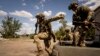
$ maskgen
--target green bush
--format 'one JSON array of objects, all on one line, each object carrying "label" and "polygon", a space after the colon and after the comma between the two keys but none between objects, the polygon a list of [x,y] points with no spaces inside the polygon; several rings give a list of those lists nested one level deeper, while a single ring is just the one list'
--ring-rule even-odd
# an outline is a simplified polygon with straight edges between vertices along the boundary
[{"label": "green bush", "polygon": [[15,33],[18,32],[21,27],[22,24],[18,21],[20,20],[16,20],[15,18],[7,16],[8,17],[4,17],[6,18],[2,20],[2,25],[1,23],[2,30],[0,30],[0,32],[4,39],[5,38],[18,38],[19,36]]}]

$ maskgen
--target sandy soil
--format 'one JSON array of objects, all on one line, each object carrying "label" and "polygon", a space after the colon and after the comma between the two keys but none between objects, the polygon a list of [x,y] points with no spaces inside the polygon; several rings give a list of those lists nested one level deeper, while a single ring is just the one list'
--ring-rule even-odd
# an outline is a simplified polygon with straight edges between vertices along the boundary
[{"label": "sandy soil", "polygon": [[28,38],[24,39],[16,39],[4,40],[0,40],[0,56],[36,56],[37,52],[36,44],[32,42],[34,41],[31,39],[26,39]]}]

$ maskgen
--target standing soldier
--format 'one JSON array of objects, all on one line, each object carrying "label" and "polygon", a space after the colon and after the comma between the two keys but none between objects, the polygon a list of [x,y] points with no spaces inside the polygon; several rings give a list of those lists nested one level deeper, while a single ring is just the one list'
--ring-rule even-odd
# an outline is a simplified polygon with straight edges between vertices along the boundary
[{"label": "standing soldier", "polygon": [[[76,10],[73,11],[73,17],[72,15],[74,28],[73,30],[73,34],[74,32],[73,37],[73,45],[76,46],[77,46],[79,37],[79,28],[80,24],[75,22],[79,22],[80,20],[76,14]],[[74,4],[76,8],[78,5],[77,3],[72,3],[69,7],[69,11],[70,10],[72,5],[74,9]]]},{"label": "standing soldier", "polygon": [[[86,32],[88,30],[88,26],[87,25],[89,24],[89,20],[90,21],[93,14],[93,12],[86,6],[78,6],[78,4],[76,3],[72,3],[71,5],[70,3],[69,10],[72,10],[74,12],[73,15],[73,25],[75,25],[74,32],[74,36],[73,43],[74,45],[85,46],[85,42],[84,44]],[[79,39],[79,37],[80,37],[80,38]]]},{"label": "standing soldier", "polygon": [[[51,24],[49,24],[53,21],[60,20],[58,19],[63,19],[64,17],[64,15],[60,14],[60,15],[47,20],[46,18],[45,20],[45,15],[43,13],[39,13],[37,16],[36,14],[37,22],[35,26],[36,28],[35,32],[36,36],[35,34],[34,39],[37,45],[38,51],[41,52],[39,51],[43,52],[43,51],[42,47],[40,43],[41,43],[40,40],[44,40],[45,47],[47,52],[48,52],[50,55],[52,51],[51,51],[53,47],[53,46],[50,48],[50,43],[49,43],[52,36],[55,43],[55,37],[53,33],[51,28]],[[37,27],[40,27],[38,28],[39,30],[37,34]],[[50,49],[48,49],[49,47]],[[41,55],[40,53],[39,55]]]}]

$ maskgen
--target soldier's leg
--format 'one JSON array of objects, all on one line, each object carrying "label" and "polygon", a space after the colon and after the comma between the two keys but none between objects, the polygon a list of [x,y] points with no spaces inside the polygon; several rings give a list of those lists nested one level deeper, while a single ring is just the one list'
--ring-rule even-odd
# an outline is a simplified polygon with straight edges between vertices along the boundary
[{"label": "soldier's leg", "polygon": [[34,42],[36,43],[37,47],[38,54],[35,56],[40,56],[42,52],[41,47],[42,49],[40,42],[39,36],[37,35],[35,35],[34,38]]},{"label": "soldier's leg", "polygon": [[[46,33],[40,33],[34,36],[34,40],[37,45],[38,52],[38,56],[44,55],[45,53],[44,52],[45,50],[44,46],[43,45],[44,42],[41,42],[42,39],[43,41],[46,37],[47,39],[47,37]],[[44,53],[44,54],[43,54],[43,53]]]},{"label": "soldier's leg", "polygon": [[44,39],[44,41],[45,47],[49,48],[50,44],[49,43],[50,40],[46,39]]},{"label": "soldier's leg", "polygon": [[54,34],[52,33],[54,32],[49,33],[51,34],[54,42],[56,42],[56,38]]},{"label": "soldier's leg", "polygon": [[48,35],[46,32],[42,32],[44,33],[40,33],[34,36],[34,40],[37,44],[38,47],[41,47],[41,40],[43,40],[47,39]]},{"label": "soldier's leg", "polygon": [[39,52],[37,56],[49,56],[49,54],[44,50],[43,50]]},{"label": "soldier's leg", "polygon": [[49,40],[49,45],[51,46],[47,47],[46,46],[46,50],[49,54],[50,56],[52,53],[52,51],[54,47],[55,43],[52,37],[50,41]]},{"label": "soldier's leg", "polygon": [[85,33],[83,33],[80,38],[79,41],[79,46],[84,47],[85,45]]},{"label": "soldier's leg", "polygon": [[78,41],[79,46],[84,47],[85,45],[85,40],[86,32],[83,28],[81,34],[81,35],[79,39],[79,43]]},{"label": "soldier's leg", "polygon": [[44,32],[38,34],[39,38],[44,40],[44,39],[48,38],[48,33]]},{"label": "soldier's leg", "polygon": [[50,31],[48,34],[48,38],[46,38],[44,39],[45,49],[48,53],[50,55],[51,55],[53,47],[52,46],[51,39],[54,43],[55,41],[55,37],[53,33],[53,32]]},{"label": "soldier's leg", "polygon": [[38,35],[35,35],[34,38],[34,42],[36,43],[38,51],[41,50],[42,46],[41,48],[41,42]]},{"label": "soldier's leg", "polygon": [[[48,38],[44,40],[45,48],[45,49],[49,55],[50,56],[51,56],[52,51],[51,44],[51,40],[50,36],[48,36]],[[48,39],[49,37],[50,39]]]},{"label": "soldier's leg", "polygon": [[82,47],[86,46],[85,42],[86,34],[87,30],[88,32],[88,27],[84,26],[82,26],[81,30],[82,28],[81,35],[79,42],[81,47]]},{"label": "soldier's leg", "polygon": [[76,46],[78,45],[78,41],[80,36],[79,33],[79,31],[75,31],[73,35],[73,45]]},{"label": "soldier's leg", "polygon": [[76,27],[75,27],[73,35],[73,45],[76,46],[78,45],[78,41],[80,36],[79,29],[80,31],[79,26],[78,26]]}]

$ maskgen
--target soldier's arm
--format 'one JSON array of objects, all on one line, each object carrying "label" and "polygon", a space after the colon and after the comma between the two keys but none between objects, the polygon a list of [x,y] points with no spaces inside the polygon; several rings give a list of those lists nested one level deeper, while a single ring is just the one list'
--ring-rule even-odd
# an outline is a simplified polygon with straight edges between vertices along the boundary
[{"label": "soldier's arm", "polygon": [[90,8],[87,19],[89,22],[93,17],[94,13]]},{"label": "soldier's arm", "polygon": [[89,10],[88,16],[86,20],[85,20],[87,24],[90,24],[93,20],[94,22],[93,14],[95,13],[91,10]]},{"label": "soldier's arm", "polygon": [[58,15],[60,16],[56,16],[52,18],[47,20],[47,22],[49,22],[56,21],[60,19],[64,19],[64,15],[62,14]]},{"label": "soldier's arm", "polygon": [[75,14],[73,14],[73,24],[75,24],[79,22],[80,21],[80,17]]}]

